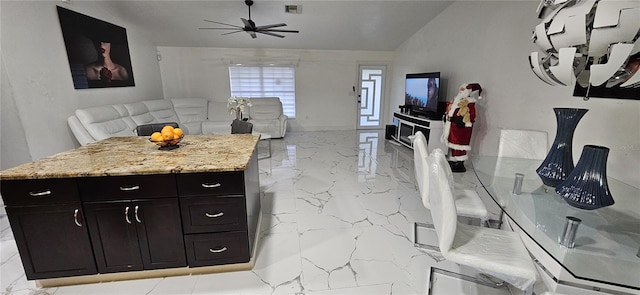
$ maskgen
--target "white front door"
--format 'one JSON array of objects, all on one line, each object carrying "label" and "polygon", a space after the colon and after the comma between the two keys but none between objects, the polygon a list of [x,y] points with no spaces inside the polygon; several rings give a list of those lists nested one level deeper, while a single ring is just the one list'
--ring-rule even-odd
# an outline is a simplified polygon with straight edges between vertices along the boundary
[{"label": "white front door", "polygon": [[359,76],[358,115],[357,129],[382,129],[382,105],[384,90],[386,66],[379,66],[359,65]]}]

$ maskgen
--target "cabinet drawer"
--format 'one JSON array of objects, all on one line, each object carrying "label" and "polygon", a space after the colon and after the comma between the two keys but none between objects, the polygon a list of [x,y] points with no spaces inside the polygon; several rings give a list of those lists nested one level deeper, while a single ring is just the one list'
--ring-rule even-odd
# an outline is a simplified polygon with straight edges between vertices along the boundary
[{"label": "cabinet drawer", "polygon": [[56,204],[74,202],[79,202],[80,199],[76,182],[74,179],[64,178],[58,179],[39,179],[17,180],[3,180],[0,186],[1,194],[5,204],[10,206],[17,205],[33,205]]},{"label": "cabinet drawer", "polygon": [[207,266],[236,263],[248,262],[250,259],[249,247],[248,243],[247,232],[243,231],[232,232],[208,234],[197,234],[185,235],[185,244],[188,263],[189,267]]},{"label": "cabinet drawer", "polygon": [[181,198],[180,203],[182,218],[183,229],[185,233],[197,233],[218,232],[238,230],[246,230],[246,215],[245,202],[244,198],[230,197],[191,197],[189,198]]},{"label": "cabinet drawer", "polygon": [[174,174],[164,174],[163,175],[123,176],[95,177],[78,178],[78,185],[83,201],[97,201],[127,199],[176,197],[177,193]]},{"label": "cabinet drawer", "polygon": [[235,194],[239,195],[244,194],[244,176],[243,172],[217,172],[215,173],[204,173],[182,174],[177,175],[178,190],[181,196],[214,195],[226,195]]}]

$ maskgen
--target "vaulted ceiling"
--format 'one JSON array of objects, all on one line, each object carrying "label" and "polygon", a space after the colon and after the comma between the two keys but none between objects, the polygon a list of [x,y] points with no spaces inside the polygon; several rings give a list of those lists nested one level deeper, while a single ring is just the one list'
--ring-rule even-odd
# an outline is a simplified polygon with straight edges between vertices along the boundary
[{"label": "vaulted ceiling", "polygon": [[[299,0],[285,1],[255,0],[251,10],[251,18],[258,26],[279,23],[287,23],[282,29],[299,30],[299,34],[285,33],[285,39],[259,34],[253,39],[245,32],[221,35],[229,31],[217,30],[202,30],[201,27],[226,27],[204,21],[209,20],[240,26],[244,26],[240,18],[248,18],[248,9],[243,0],[223,1],[214,0],[204,1],[173,0],[167,1],[129,0],[131,1],[108,1],[107,7],[116,16],[132,24],[157,46],[215,47],[230,48],[275,48],[341,50],[393,50],[450,5],[453,1],[437,1],[433,0],[411,1],[398,0],[388,1],[369,1],[365,0],[347,1],[328,0],[318,1]],[[285,13],[285,5],[298,5],[302,8],[300,14]]]}]

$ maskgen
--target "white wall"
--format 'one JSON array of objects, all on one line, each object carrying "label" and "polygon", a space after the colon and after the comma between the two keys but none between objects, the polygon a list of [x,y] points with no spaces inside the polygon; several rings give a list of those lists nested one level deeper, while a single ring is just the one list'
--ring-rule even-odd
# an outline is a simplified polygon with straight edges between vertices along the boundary
[{"label": "white wall", "polygon": [[[451,101],[461,83],[478,82],[483,86],[485,101],[477,106],[478,116],[473,132],[472,153],[496,156],[500,129],[536,129],[548,132],[550,144],[555,136],[556,124],[553,107],[571,107],[590,109],[578,125],[574,135],[573,148],[574,162],[578,160],[584,145],[589,144],[603,145],[610,148],[608,160],[608,176],[621,180],[636,187],[640,187],[640,110],[640,100],[630,100],[591,98],[588,102],[573,96],[571,87],[549,86],[542,82],[531,72],[527,58],[529,53],[536,50],[530,39],[534,26],[539,22],[534,11],[540,1],[459,1],[453,4],[399,47],[395,52],[392,77],[391,106],[404,105],[404,75],[408,73],[430,71],[441,71],[443,76],[448,79],[446,99]],[[397,109],[391,108],[390,113]]]},{"label": "white wall", "polygon": [[[71,1],[65,4],[59,1],[8,1],[2,0],[0,4],[1,51],[3,64],[2,92],[2,144],[0,165],[2,169],[50,155],[76,147],[77,143],[66,123],[67,117],[73,114],[75,109],[100,105],[162,98],[162,88],[155,46],[149,42],[127,22],[114,18],[102,2]],[[74,90],[56,7],[57,4],[80,13],[118,25],[127,29],[132,66],[136,87]],[[5,106],[10,107],[13,113],[6,116]],[[15,138],[15,142],[6,142]],[[8,139],[5,134],[13,138]],[[19,133],[24,134],[22,139]]]},{"label": "white wall", "polygon": [[184,97],[200,97],[215,101],[226,101],[230,95],[228,67],[230,63],[261,63],[292,64],[296,65],[296,119],[288,121],[289,131],[330,130],[354,130],[356,123],[356,99],[351,88],[357,83],[357,67],[359,63],[374,64],[389,64],[392,58],[392,52],[361,51],[295,50],[273,49],[188,48],[183,47],[158,47],[162,58],[160,65],[165,98]]}]

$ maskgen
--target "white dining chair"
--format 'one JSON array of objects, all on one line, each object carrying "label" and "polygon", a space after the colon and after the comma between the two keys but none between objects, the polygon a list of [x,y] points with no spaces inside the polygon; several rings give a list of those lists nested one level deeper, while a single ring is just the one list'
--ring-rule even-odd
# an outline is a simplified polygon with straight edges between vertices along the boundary
[{"label": "white dining chair", "polygon": [[[502,165],[501,157],[529,159],[544,160],[548,152],[548,139],[547,132],[543,131],[535,130],[507,129],[501,129],[500,133],[498,153],[498,157],[496,165],[496,171],[495,175],[501,175]],[[499,199],[498,204],[501,208],[500,214],[495,222],[497,228],[501,228],[504,220],[504,210],[507,200]],[[513,175],[503,175],[509,177]]]},{"label": "white dining chair", "polygon": [[[479,272],[496,278],[524,291],[528,295],[533,293],[533,286],[537,279],[537,272],[533,264],[532,259],[517,233],[510,231],[461,224],[457,219],[458,211],[451,184],[447,176],[447,172],[439,158],[444,158],[444,153],[439,149],[435,149],[432,153],[433,162],[429,167],[429,199],[431,207],[431,212],[441,254],[447,261],[473,268]],[[492,281],[456,273],[455,277],[489,286],[502,286]],[[429,294],[432,294],[434,272],[445,275],[450,275],[451,271],[436,271],[440,269],[432,266],[430,272]]]},{"label": "white dining chair", "polygon": [[532,130],[501,129],[500,133],[498,153],[498,157],[506,157],[532,159],[544,160],[548,152],[548,139],[547,132],[544,131]]},{"label": "white dining chair", "polygon": [[[413,140],[414,156],[414,167],[416,180],[423,205],[426,209],[430,210],[429,193],[430,187],[428,172],[428,168],[432,161],[427,149],[427,142],[426,138],[422,132],[417,131]],[[454,196],[457,207],[457,215],[468,218],[479,219],[481,225],[488,224],[489,213],[477,192],[473,190],[462,189],[454,190]],[[426,244],[418,242],[418,231],[421,229],[434,229],[433,224],[418,222],[414,222],[414,244],[415,246],[432,250],[438,250],[436,246]],[[445,157],[444,162],[446,164],[447,178],[453,188],[453,174]]]}]

